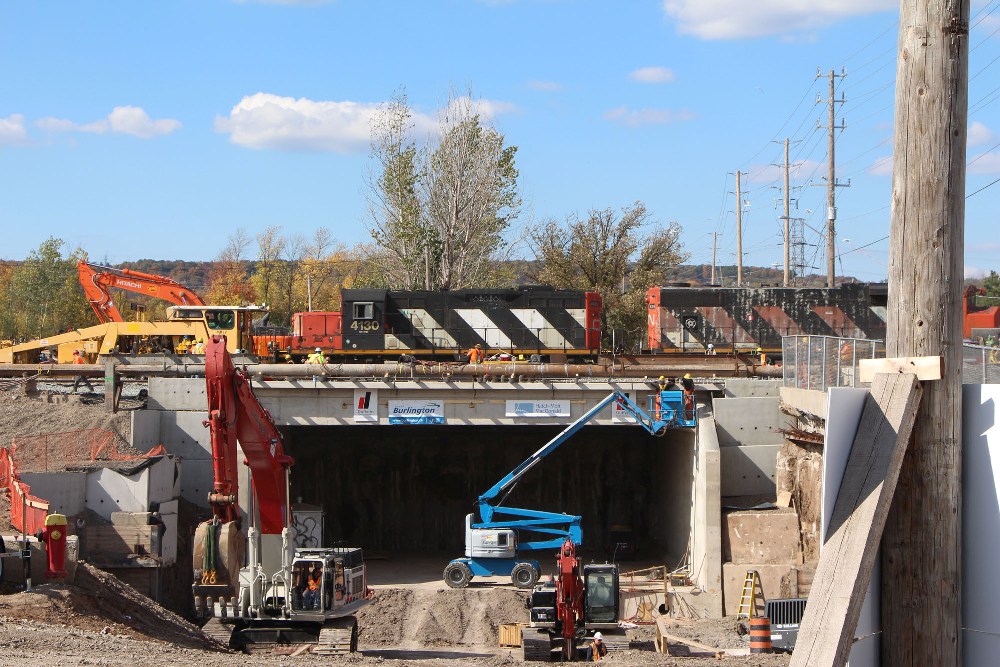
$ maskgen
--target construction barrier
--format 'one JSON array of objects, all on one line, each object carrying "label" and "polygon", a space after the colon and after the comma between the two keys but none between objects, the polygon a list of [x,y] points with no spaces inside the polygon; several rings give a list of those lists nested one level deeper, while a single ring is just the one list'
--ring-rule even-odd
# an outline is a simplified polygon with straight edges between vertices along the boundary
[{"label": "construction barrier", "polygon": [[750,653],[768,653],[772,652],[770,621],[767,617],[753,617],[749,619],[750,633]]},{"label": "construction barrier", "polygon": [[29,486],[20,481],[17,468],[11,450],[5,448],[0,450],[0,486],[7,488],[11,502],[11,524],[24,534],[33,535],[43,530],[45,519],[48,513],[49,503],[44,500],[31,495]]},{"label": "construction barrier", "polygon": [[98,461],[123,461],[140,459],[150,455],[136,452],[115,433],[104,429],[85,429],[76,431],[41,434],[34,436],[18,436],[13,439],[12,452],[19,462],[20,472],[45,472],[64,469],[70,465],[84,465]]}]

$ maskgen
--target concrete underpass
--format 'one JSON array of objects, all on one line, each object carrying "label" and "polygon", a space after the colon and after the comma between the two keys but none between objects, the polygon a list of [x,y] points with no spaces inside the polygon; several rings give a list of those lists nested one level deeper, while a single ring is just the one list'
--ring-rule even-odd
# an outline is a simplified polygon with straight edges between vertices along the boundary
[{"label": "concrete underpass", "polygon": [[[445,552],[461,555],[464,519],[478,497],[561,430],[558,426],[404,426],[283,426],[286,450],[296,459],[292,474],[292,498],[324,508],[326,541],[342,539],[372,550],[391,552]],[[504,505],[582,515],[586,552],[612,555],[617,542],[628,541],[638,545],[639,556],[677,564],[687,549],[691,523],[693,435],[691,431],[670,431],[663,437],[652,437],[639,427],[590,425],[525,474]]]}]

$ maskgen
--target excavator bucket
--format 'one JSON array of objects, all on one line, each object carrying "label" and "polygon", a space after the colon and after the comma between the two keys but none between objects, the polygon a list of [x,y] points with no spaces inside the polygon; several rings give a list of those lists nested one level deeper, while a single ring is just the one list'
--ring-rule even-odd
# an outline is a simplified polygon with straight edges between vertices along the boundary
[{"label": "excavator bucket", "polygon": [[221,523],[210,519],[198,525],[195,532],[193,554],[194,578],[193,591],[197,614],[202,617],[210,617],[216,614],[214,607],[216,603],[220,604],[219,615],[228,615],[228,609],[235,609],[239,586],[238,575],[244,559],[245,545],[245,537],[235,522]]}]

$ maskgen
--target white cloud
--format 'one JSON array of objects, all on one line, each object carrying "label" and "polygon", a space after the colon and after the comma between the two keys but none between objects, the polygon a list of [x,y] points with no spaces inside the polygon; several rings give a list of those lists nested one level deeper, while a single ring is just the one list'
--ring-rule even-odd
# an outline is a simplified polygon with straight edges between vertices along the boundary
[{"label": "white cloud", "polygon": [[[248,148],[287,151],[352,153],[363,152],[369,150],[371,122],[384,106],[380,103],[370,103],[323,101],[279,96],[267,93],[258,93],[245,97],[231,109],[228,117],[216,117],[215,130],[230,135],[230,142]],[[516,110],[511,103],[461,97],[452,100],[452,105],[471,105],[471,110],[487,119]],[[415,133],[429,133],[438,125],[435,117],[414,111],[411,117]]]},{"label": "white cloud", "polygon": [[24,117],[20,114],[13,114],[5,118],[0,118],[0,146],[6,146],[23,144],[27,142],[27,134],[24,125]]},{"label": "white cloud", "polygon": [[528,88],[536,91],[555,92],[559,92],[565,89],[564,85],[557,82],[538,80],[529,80],[527,84]]},{"label": "white cloud", "polygon": [[39,128],[52,132],[66,132],[75,131],[101,134],[112,133],[126,134],[145,139],[169,134],[181,127],[181,123],[173,119],[152,119],[142,108],[130,106],[120,106],[114,108],[106,118],[86,124],[79,124],[69,120],[50,117],[40,119],[35,123]]},{"label": "white cloud", "polygon": [[984,269],[972,266],[966,264],[964,267],[964,279],[980,279],[985,277],[987,272]]},{"label": "white cloud", "polygon": [[868,173],[871,175],[885,176],[886,175],[891,176],[893,172],[893,155],[888,155],[877,159],[868,169]]},{"label": "white cloud", "polygon": [[232,109],[228,117],[216,117],[215,131],[229,134],[231,143],[256,149],[350,153],[366,150],[369,144],[371,121],[380,109],[380,105],[349,102],[318,102],[303,98],[296,99],[265,93],[257,93],[243,98]]},{"label": "white cloud", "polygon": [[983,124],[977,121],[973,121],[968,128],[968,133],[967,142],[969,146],[974,146],[984,144],[993,141],[996,136],[992,131]]},{"label": "white cloud", "polygon": [[667,15],[677,20],[680,32],[707,39],[733,39],[791,33],[821,28],[848,17],[898,9],[899,0],[756,0],[752,2],[745,0],[664,0],[663,5]]},{"label": "white cloud", "polygon": [[642,83],[669,83],[674,81],[675,77],[674,73],[667,68],[655,66],[650,66],[637,69],[631,72],[628,76],[633,80]]},{"label": "white cloud", "polygon": [[646,125],[665,124],[692,120],[697,116],[692,112],[685,109],[676,111],[669,109],[647,109],[631,110],[623,106],[605,112],[602,117],[605,120],[621,123],[629,127],[637,127]]},{"label": "white cloud", "polygon": [[975,175],[987,175],[1000,174],[1000,151],[992,151],[973,158],[967,168],[967,173]]}]

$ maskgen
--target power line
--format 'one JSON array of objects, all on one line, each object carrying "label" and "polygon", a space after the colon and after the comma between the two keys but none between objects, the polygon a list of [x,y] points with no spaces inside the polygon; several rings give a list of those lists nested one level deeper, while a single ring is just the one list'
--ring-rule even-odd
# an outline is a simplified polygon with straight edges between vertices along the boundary
[{"label": "power line", "polygon": [[968,199],[973,196],[995,185],[1000,182],[1000,177],[992,182],[970,194],[965,197]]}]

